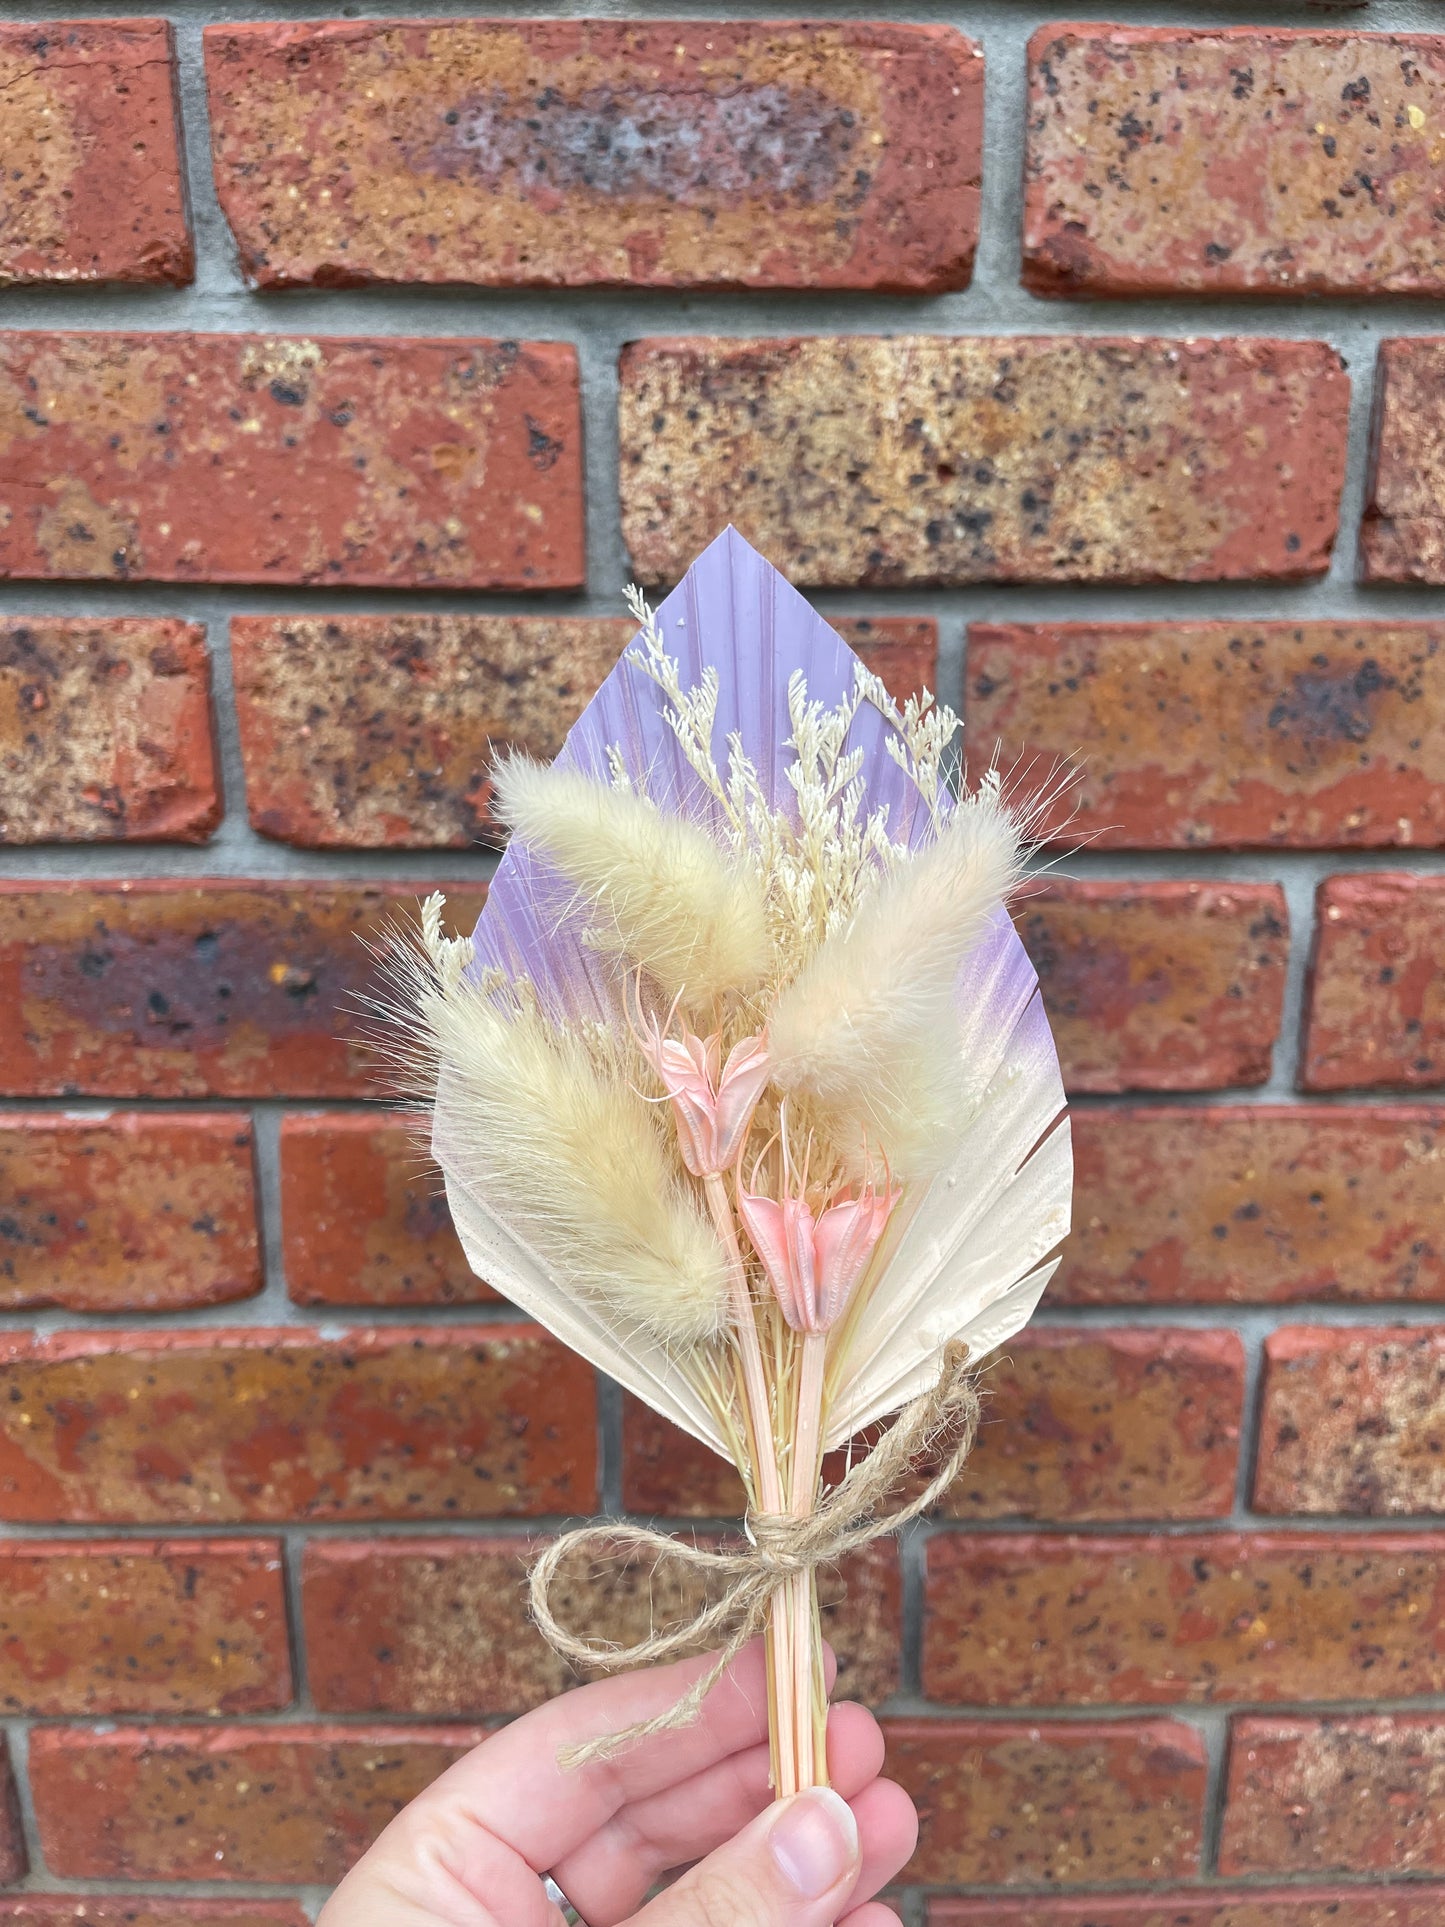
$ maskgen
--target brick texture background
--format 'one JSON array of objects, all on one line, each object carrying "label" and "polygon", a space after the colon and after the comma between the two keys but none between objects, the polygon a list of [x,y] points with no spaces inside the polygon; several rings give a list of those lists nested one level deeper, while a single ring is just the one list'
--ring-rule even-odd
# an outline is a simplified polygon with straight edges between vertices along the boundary
[{"label": "brick texture background", "polygon": [[[1021,912],[1076,1102],[1077,1228],[1041,1316],[992,1371],[991,1425],[938,1517],[854,1560],[827,1604],[844,1690],[879,1707],[924,1828],[899,1901],[910,1927],[1437,1927],[1445,1904],[1445,414],[1445,20],[1432,0],[1131,0],[1071,17],[1022,0],[938,0],[908,18],[824,0],[804,27],[763,7],[561,4],[543,21],[452,0],[335,9],[177,1],[165,19],[15,0],[0,28],[0,1927],[301,1927],[386,1818],[482,1731],[565,1683],[522,1611],[526,1555],[567,1517],[624,1510],[712,1532],[740,1503],[736,1479],[558,1350],[470,1273],[402,1116],[378,1099],[355,1012],[378,922],[440,881],[469,925],[496,855],[489,758],[501,741],[549,755],[626,640],[624,584],[667,582],[729,517],[795,576],[899,694],[927,683],[964,708],[969,758],[1080,766],[1073,840],[1048,820],[1058,871]],[[611,1607],[624,1637],[647,1609],[625,1584]]]}]

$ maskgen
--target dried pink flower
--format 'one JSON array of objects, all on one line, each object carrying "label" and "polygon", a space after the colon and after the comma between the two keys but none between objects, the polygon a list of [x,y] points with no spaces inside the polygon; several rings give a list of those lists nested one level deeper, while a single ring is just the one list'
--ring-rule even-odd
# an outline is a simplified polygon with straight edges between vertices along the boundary
[{"label": "dried pink flower", "polygon": [[869,1179],[856,1196],[826,1206],[816,1217],[806,1199],[806,1182],[777,1201],[751,1192],[738,1183],[738,1210],[789,1326],[812,1335],[828,1332],[843,1312],[869,1261],[901,1193],[897,1188],[879,1192]]},{"label": "dried pink flower", "polygon": [[769,1077],[770,1062],[765,1039],[761,1035],[744,1039],[735,1045],[721,1069],[721,1041],[717,1033],[703,1040],[685,1029],[680,1039],[664,1037],[655,1019],[637,1035],[641,1046],[662,1081],[672,1102],[682,1160],[691,1174],[704,1178],[724,1171],[736,1161],[754,1111]]}]

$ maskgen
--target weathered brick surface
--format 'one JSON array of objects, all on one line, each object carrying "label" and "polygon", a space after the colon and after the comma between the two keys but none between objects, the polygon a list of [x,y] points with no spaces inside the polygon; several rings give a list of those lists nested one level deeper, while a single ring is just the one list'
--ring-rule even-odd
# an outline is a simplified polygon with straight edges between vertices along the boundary
[{"label": "weathered brick surface", "polygon": [[1072,1885],[1119,1880],[1156,1880],[1192,1875],[1198,1867],[1206,1767],[1203,1743],[1195,1730],[1171,1721],[1035,1726],[940,1720],[887,1722],[888,1772],[905,1786],[920,1808],[919,1848],[908,1870],[911,1878],[925,1884]]},{"label": "weathered brick surface", "polygon": [[[511,745],[548,760],[636,630],[627,618],[421,616],[237,617],[230,628],[250,821],[262,834],[307,847],[462,847],[497,839],[490,770],[495,753]],[[901,698],[936,680],[937,628],[929,618],[837,619],[838,631]]]},{"label": "weathered brick surface", "polygon": [[929,1540],[922,1688],[930,1699],[972,1706],[1160,1704],[1221,1701],[1319,1701],[1406,1697],[1445,1691],[1445,1578],[1438,1541],[1428,1536],[1225,1534],[1118,1538],[937,1534]]},{"label": "weathered brick surface", "polygon": [[8,1741],[0,1736],[0,1881],[7,1885],[23,1879],[28,1869],[28,1860],[19,1805],[18,1792],[11,1762]]},{"label": "weathered brick surface", "polygon": [[0,1111],[0,1307],[15,1310],[58,1304],[73,1310],[104,1311],[171,1309],[246,1298],[261,1288],[262,1268],[254,1192],[251,1124],[244,1112],[201,1115],[119,1113],[103,1118]]},{"label": "weathered brick surface", "polygon": [[[311,1692],[321,1712],[481,1718],[514,1714],[541,1703],[575,1681],[532,1624],[524,1595],[531,1548],[515,1538],[311,1542],[303,1564],[303,1604]],[[898,1687],[901,1640],[901,1585],[896,1545],[885,1541],[847,1559],[838,1574],[824,1575],[825,1627],[839,1657],[836,1697],[879,1703]],[[600,1598],[587,1579],[557,1589],[564,1618],[584,1620],[592,1635],[632,1644],[701,1603],[698,1595],[676,1589],[643,1564],[615,1577]]]},{"label": "weathered brick surface", "polygon": [[283,1900],[171,1899],[144,1894],[106,1896],[88,1892],[71,1895],[34,1893],[0,1898],[0,1927],[308,1927],[309,1917],[297,1903]]},{"label": "weathered brick surface", "polygon": [[283,1259],[290,1297],[301,1304],[384,1305],[475,1303],[497,1296],[471,1270],[453,1228],[440,1175],[432,1166],[415,1117],[337,1113],[286,1116],[280,1130]]},{"label": "weathered brick surface", "polygon": [[101,1734],[61,1727],[36,1731],[31,1744],[31,1777],[42,1844],[49,1871],[63,1878],[336,1882],[389,1820],[482,1736],[469,1730],[296,1726],[222,1729],[157,1728]]},{"label": "weathered brick surface", "polygon": [[141,19],[0,25],[0,91],[6,106],[0,121],[0,178],[5,186],[0,211],[0,285],[16,282],[129,282],[182,284],[192,280],[194,260],[181,162],[181,132],[172,28],[164,19]]},{"label": "weathered brick surface", "polygon": [[291,1689],[281,1548],[277,1541],[214,1541],[166,1542],[118,1541],[13,1542],[0,1548],[0,1707],[6,1714],[234,1714],[287,1706]]},{"label": "weathered brick surface", "polygon": [[444,281],[507,286],[733,286],[938,291],[967,285],[977,240],[983,109],[982,52],[948,26],[474,20],[211,27],[205,41],[218,190],[249,276],[262,287]]},{"label": "weathered brick surface", "polygon": [[649,582],[676,579],[722,524],[731,521],[797,583],[944,585],[980,581],[1132,581],[1310,577],[1326,568],[1336,526],[1349,384],[1335,350],[1314,342],[1017,337],[1009,339],[857,336],[775,340],[655,339],[629,345],[621,360],[622,527],[638,573]]},{"label": "weathered brick surface", "polygon": [[1445,514],[1440,506],[1445,483],[1445,337],[1382,340],[1375,373],[1370,476],[1360,532],[1359,567],[1362,581],[1445,584]]},{"label": "weathered brick surface", "polygon": [[1057,882],[1022,899],[1015,921],[1039,976],[1067,1087],[1073,1092],[1113,1092],[1133,1089],[1198,1090],[1266,1081],[1280,1022],[1288,946],[1288,912],[1279,885],[1073,880]]},{"label": "weathered brick surface", "polygon": [[[377,1095],[385,1078],[358,1001],[379,989],[378,965],[369,949],[400,916],[415,916],[422,885],[348,885],[319,880],[301,883],[166,880],[91,884],[21,883],[0,890],[0,1089],[6,1095],[367,1097]],[[448,914],[458,931],[471,932],[485,893],[473,885],[448,889]]]},{"label": "weathered brick surface", "polygon": [[1374,1876],[1445,1873],[1445,1722],[1438,1714],[1329,1720],[1266,1718],[1236,1720],[1231,1733],[1226,1807],[1219,1868],[1227,1875],[1344,1872]]},{"label": "weathered brick surface", "polygon": [[1288,1327],[1267,1337],[1255,1506],[1269,1513],[1338,1513],[1387,1516],[1445,1512],[1445,1327],[1362,1329]]},{"label": "weathered brick surface", "polygon": [[982,765],[999,742],[1036,781],[1056,766],[1072,765],[1077,775],[1044,826],[1066,843],[1086,838],[1090,847],[1128,849],[1185,848],[1437,846],[1445,841],[1445,749],[1431,719],[1445,708],[1445,628],[1433,624],[1183,622],[1150,624],[971,625],[968,638],[967,743],[970,760]]},{"label": "weathered brick surface", "polygon": [[593,1373],[534,1327],[493,1325],[472,1329],[391,1327],[329,1339],[304,1329],[6,1335],[0,1344],[7,1398],[0,1406],[0,1519],[41,1521],[193,1522],[456,1518],[587,1510],[595,1501],[595,1425]]},{"label": "weathered brick surface", "polygon": [[[1013,1516],[1055,1520],[1212,1518],[1228,1511],[1232,1503],[1243,1392],[1243,1349],[1237,1337],[1227,1332],[1121,1330],[1081,1332],[1035,1329],[1018,1334],[988,1370],[988,1401],[979,1444],[941,1507],[947,1517],[984,1519]],[[682,1517],[729,1516],[742,1510],[742,1494],[731,1468],[629,1398],[624,1407],[624,1503],[637,1511]]]},{"label": "weathered brick surface", "polygon": [[1014,1899],[934,1899],[927,1905],[927,1927],[1436,1927],[1445,1906],[1445,1888],[1404,1886],[1384,1888],[1355,1886],[1227,1893],[1180,1889],[1143,1894]]},{"label": "weathered brick surface", "polygon": [[1445,202],[1439,187],[1438,130],[1445,111],[1445,46],[1439,36],[1275,29],[1042,26],[1030,42],[1024,250],[1024,284],[1039,294],[1118,296],[1190,292],[1304,294],[1445,294]]},{"label": "weathered brick surface", "polygon": [[0,337],[0,576],[533,589],[577,586],[584,580],[577,354],[570,346],[462,339],[15,332]]},{"label": "weathered brick surface", "polygon": [[126,841],[206,842],[220,821],[222,806],[211,732],[209,663],[203,630],[195,624],[156,618],[17,618],[0,619],[0,843]]},{"label": "weathered brick surface", "polygon": [[1436,1085],[1445,1080],[1445,978],[1438,963],[1445,948],[1445,877],[1397,873],[1329,877],[1319,886],[1304,1030],[1301,1081],[1307,1091],[1352,1087]]},{"label": "weathered brick surface", "polygon": [[1274,1303],[1305,1299],[1437,1301],[1445,1297],[1445,1241],[1440,1206],[1445,1149],[1445,1111],[1419,1106],[1271,1106],[1163,1107],[1076,1111],[1071,1121],[1076,1179],[1073,1228],[1048,1301],[1088,1304]]}]

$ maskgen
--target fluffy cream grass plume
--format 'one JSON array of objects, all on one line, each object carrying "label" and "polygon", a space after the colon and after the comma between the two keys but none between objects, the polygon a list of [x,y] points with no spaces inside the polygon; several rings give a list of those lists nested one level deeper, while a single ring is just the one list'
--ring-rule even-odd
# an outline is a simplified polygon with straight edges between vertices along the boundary
[{"label": "fluffy cream grass plume", "polygon": [[724,1323],[728,1281],[725,1255],[711,1226],[682,1187],[650,1107],[622,1078],[599,1067],[579,1037],[551,1030],[536,1010],[524,1005],[511,1015],[470,984],[427,989],[416,1001],[430,1033],[438,1079],[457,1127],[455,1171],[464,1183],[497,1205],[565,1284],[631,1329],[643,1327],[671,1348],[688,1349],[718,1333]]},{"label": "fluffy cream grass plume", "polygon": [[784,1090],[813,1100],[834,1140],[857,1156],[867,1147],[885,1156],[893,1176],[905,1180],[930,1176],[954,1141],[964,1068],[950,1042],[958,1033],[952,1007],[959,963],[982,935],[990,914],[1019,880],[1021,834],[991,771],[977,790],[963,799],[932,842],[891,870],[864,901],[846,929],[825,940],[778,999],[768,1021],[775,1082]]},{"label": "fluffy cream grass plume", "polygon": [[768,973],[770,951],[763,886],[752,870],[735,861],[700,825],[661,810],[631,790],[606,787],[582,774],[515,755],[500,766],[495,778],[498,814],[523,844],[544,853],[595,912],[594,941],[646,968],[669,1001],[677,997],[693,1008],[727,993],[752,991]]}]

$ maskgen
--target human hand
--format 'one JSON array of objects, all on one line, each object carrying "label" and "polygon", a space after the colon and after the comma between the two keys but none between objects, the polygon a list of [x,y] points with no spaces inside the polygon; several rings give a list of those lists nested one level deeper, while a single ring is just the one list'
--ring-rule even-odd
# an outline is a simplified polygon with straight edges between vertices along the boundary
[{"label": "human hand", "polygon": [[[834,1788],[770,1805],[765,1678],[761,1647],[753,1646],[709,1695],[696,1724],[640,1742],[611,1759],[564,1771],[557,1751],[665,1711],[710,1662],[701,1659],[582,1687],[504,1728],[454,1765],[390,1824],[325,1905],[317,1927],[558,1927],[563,1917],[544,1891],[541,1875],[550,1873],[589,1927],[900,1927],[894,1912],[871,1898],[903,1868],[916,1842],[916,1814],[904,1790],[879,1777],[884,1747],[877,1721],[862,1707],[846,1703],[829,1709],[828,1764]],[[651,1904],[645,1898],[658,1881],[679,1867],[688,1869]]]}]

